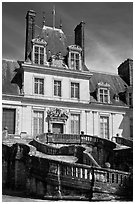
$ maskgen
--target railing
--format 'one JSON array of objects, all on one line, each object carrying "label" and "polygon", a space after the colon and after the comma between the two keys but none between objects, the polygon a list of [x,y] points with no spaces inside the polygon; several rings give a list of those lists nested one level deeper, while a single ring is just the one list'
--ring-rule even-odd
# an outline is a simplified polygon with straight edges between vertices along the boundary
[{"label": "railing", "polygon": [[126,139],[122,137],[113,137],[113,141],[114,141],[119,144],[121,145],[130,146],[128,147],[133,147],[133,141],[131,140]]},{"label": "railing", "polygon": [[[77,182],[84,181],[86,182],[85,185],[89,184],[87,183],[91,183],[91,185],[93,185],[97,183],[101,183],[104,185],[105,183],[108,184],[115,186],[119,186],[121,184],[126,180],[129,175],[129,173],[115,170],[111,169],[107,169],[95,167],[90,167],[90,166],[73,163],[59,162],[53,161],[49,161],[49,174],[57,176],[58,172],[58,168],[60,168],[60,177],[64,180],[65,177],[67,181]],[[81,189],[81,186],[80,187]]]},{"label": "railing", "polygon": [[[47,143],[62,144],[88,144],[95,145],[95,143],[99,145],[101,145],[105,147],[111,147],[112,149],[116,147],[116,144],[113,142],[109,140],[95,136],[86,135],[80,134],[82,135],[70,134],[57,134],[49,133],[45,133],[44,138],[45,138],[45,142]],[[40,134],[38,137],[40,141]],[[44,137],[42,136],[41,136],[42,138]]]}]

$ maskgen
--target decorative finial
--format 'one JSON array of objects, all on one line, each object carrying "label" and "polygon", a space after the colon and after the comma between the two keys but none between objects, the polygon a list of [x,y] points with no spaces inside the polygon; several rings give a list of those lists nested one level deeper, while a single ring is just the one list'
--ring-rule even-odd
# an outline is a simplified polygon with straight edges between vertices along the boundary
[{"label": "decorative finial", "polygon": [[60,17],[60,29],[62,29],[62,21]]},{"label": "decorative finial", "polygon": [[53,13],[53,28],[55,28],[55,4],[53,7],[52,15]]},{"label": "decorative finial", "polygon": [[45,26],[45,12],[43,10],[43,26]]}]

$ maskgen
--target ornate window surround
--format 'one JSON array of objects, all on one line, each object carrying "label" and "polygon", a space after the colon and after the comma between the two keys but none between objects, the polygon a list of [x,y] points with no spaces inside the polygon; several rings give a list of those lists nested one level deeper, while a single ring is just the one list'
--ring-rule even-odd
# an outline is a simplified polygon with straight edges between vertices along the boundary
[{"label": "ornate window surround", "polygon": [[[68,55],[68,64],[69,68],[73,70],[78,70],[76,71],[81,70],[82,70],[82,59],[81,55],[82,49],[80,46],[76,45],[70,45],[72,46],[68,46],[68,52],[69,50]],[[74,63],[74,65],[72,68],[71,58],[73,59]],[[76,56],[78,56],[78,60],[76,57]],[[77,63],[77,59],[79,62],[79,63]],[[75,56],[72,58],[72,55]],[[77,69],[77,64],[78,64],[78,68]]]},{"label": "ornate window surround", "polygon": [[[42,38],[38,37],[32,40],[33,47],[32,58],[32,63],[35,64],[43,66],[44,65],[48,65],[46,53],[46,48],[47,42]],[[38,57],[38,63],[35,63],[35,48],[38,47],[39,48]],[[40,56],[41,52],[40,54],[41,48],[43,48],[44,49],[42,54],[43,56],[43,64],[40,63]]]}]

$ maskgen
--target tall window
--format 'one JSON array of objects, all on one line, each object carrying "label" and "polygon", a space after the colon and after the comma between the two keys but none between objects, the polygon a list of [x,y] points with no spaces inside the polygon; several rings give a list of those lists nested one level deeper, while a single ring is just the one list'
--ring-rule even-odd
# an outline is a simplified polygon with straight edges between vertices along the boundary
[{"label": "tall window", "polygon": [[75,98],[79,99],[79,83],[72,83],[71,81],[71,98]]},{"label": "tall window", "polygon": [[54,80],[54,96],[61,96],[61,81]]},{"label": "tall window", "polygon": [[71,69],[78,70],[79,70],[79,54],[77,53],[71,52]]},{"label": "tall window", "polygon": [[33,131],[34,135],[40,134],[43,133],[44,121],[44,113],[41,111],[34,111],[34,116],[33,121],[34,119],[33,124]]},{"label": "tall window", "polygon": [[44,79],[39,78],[35,78],[34,81],[34,92],[35,94],[39,94],[44,95]]},{"label": "tall window", "polygon": [[80,134],[80,115],[78,114],[71,114],[71,134]]},{"label": "tall window", "polygon": [[104,103],[108,103],[109,101],[109,90],[105,88],[99,88],[99,102]]},{"label": "tall window", "polygon": [[104,116],[101,116],[100,119],[100,135],[102,138],[109,139],[109,118]]},{"label": "tall window", "polygon": [[42,47],[35,46],[34,49],[34,60],[35,64],[39,64],[43,65],[44,63],[44,48]]}]

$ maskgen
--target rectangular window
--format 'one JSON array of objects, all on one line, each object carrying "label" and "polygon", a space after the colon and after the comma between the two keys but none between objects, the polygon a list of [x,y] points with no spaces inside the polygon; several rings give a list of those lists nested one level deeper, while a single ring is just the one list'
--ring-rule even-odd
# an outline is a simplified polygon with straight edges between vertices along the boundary
[{"label": "rectangular window", "polygon": [[100,119],[100,135],[102,138],[109,139],[109,118],[105,116],[101,116]]},{"label": "rectangular window", "polygon": [[33,131],[34,135],[42,134],[43,133],[44,121],[44,115],[43,111],[34,111],[33,124]]},{"label": "rectangular window", "polygon": [[2,124],[2,129],[4,130],[5,127],[9,128],[8,129],[8,133],[11,134],[15,134],[15,118],[16,110],[15,109],[11,109],[5,108],[3,109]]},{"label": "rectangular window", "polygon": [[34,92],[35,94],[39,94],[44,95],[44,79],[39,78],[35,78],[34,81]]},{"label": "rectangular window", "polygon": [[80,134],[80,115],[78,114],[71,114],[71,134]]},{"label": "rectangular window", "polygon": [[35,46],[34,51],[34,60],[35,64],[39,64],[43,65],[44,63],[44,48],[42,47]]},{"label": "rectangular window", "polygon": [[106,89],[100,88],[99,91],[99,102],[104,103],[108,103],[109,101],[109,93],[108,89]]},{"label": "rectangular window", "polygon": [[61,96],[61,81],[58,81],[54,80],[54,96]]},{"label": "rectangular window", "polygon": [[71,81],[71,98],[75,98],[79,99],[79,83],[72,83]]},{"label": "rectangular window", "polygon": [[79,70],[79,60],[80,62],[79,58],[79,55],[80,54],[71,52],[71,69],[78,70]]}]

